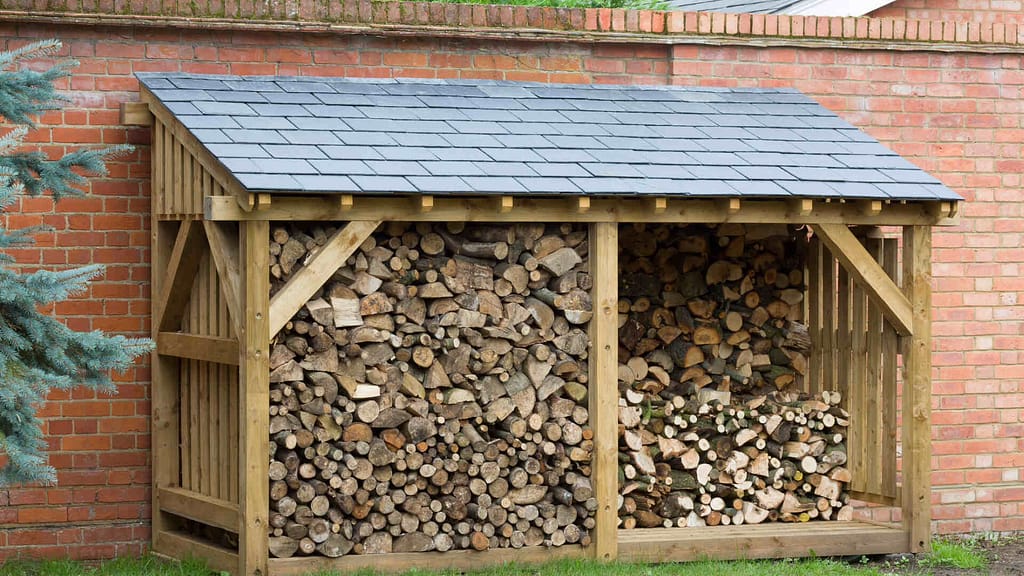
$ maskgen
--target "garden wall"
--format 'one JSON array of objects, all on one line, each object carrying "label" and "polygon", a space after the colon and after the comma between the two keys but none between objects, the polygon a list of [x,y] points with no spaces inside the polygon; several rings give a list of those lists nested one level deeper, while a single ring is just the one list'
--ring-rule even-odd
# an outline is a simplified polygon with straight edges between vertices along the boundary
[{"label": "garden wall", "polygon": [[[1002,24],[955,22],[956,6],[927,12],[935,21],[763,17],[442,5],[282,2],[274,14],[261,13],[253,3],[222,2],[204,18],[190,19],[194,5],[78,2],[54,12],[56,3],[6,3],[0,17],[3,49],[54,36],[65,41],[64,54],[82,61],[68,85],[74,102],[66,110],[48,114],[29,140],[54,154],[81,145],[135,142],[138,151],[111,163],[111,177],[94,180],[90,197],[63,201],[56,209],[48,199],[26,199],[7,217],[10,225],[48,224],[56,228],[33,248],[10,252],[24,265],[58,267],[99,261],[109,268],[84,296],[55,310],[77,328],[149,334],[149,130],[119,125],[118,104],[138,97],[134,72],[177,70],[202,73],[483,78],[532,81],[796,87],[895,149],[965,196],[960,226],[935,231],[934,305],[933,515],[938,533],[1024,530],[1024,439],[1024,308],[1017,304],[1024,296],[1024,199],[1021,194],[1024,149],[1024,30],[1007,17]],[[0,558],[21,555],[67,555],[90,558],[139,553],[149,540],[149,369],[142,363],[123,377],[117,398],[96,397],[83,391],[53,396],[44,409],[52,462],[59,470],[57,488],[18,487],[0,491]],[[994,6],[977,21],[1002,18]],[[913,17],[911,0],[897,2]]]}]

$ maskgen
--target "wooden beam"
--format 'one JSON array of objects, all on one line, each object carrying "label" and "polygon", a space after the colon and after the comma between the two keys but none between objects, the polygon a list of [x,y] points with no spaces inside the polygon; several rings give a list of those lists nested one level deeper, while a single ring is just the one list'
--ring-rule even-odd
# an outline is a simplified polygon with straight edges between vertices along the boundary
[{"label": "wooden beam", "polygon": [[238,342],[234,339],[175,332],[160,332],[157,337],[157,351],[160,355],[237,366],[239,361],[239,355]]},{"label": "wooden beam", "polygon": [[145,102],[122,102],[120,106],[120,124],[132,126],[152,126],[154,122],[154,118],[148,106]]},{"label": "wooden beam", "polygon": [[798,199],[793,202],[793,209],[796,214],[805,217],[810,215],[814,208],[814,201],[810,199]]},{"label": "wooden beam", "polygon": [[[794,210],[790,200],[749,200],[742,202],[739,212],[729,213],[727,202],[688,198],[673,199],[662,213],[654,212],[650,199],[590,198],[590,210],[579,211],[578,203],[556,198],[516,198],[516,209],[504,214],[496,212],[493,199],[485,197],[425,197],[413,199],[391,197],[361,197],[358,204],[343,211],[335,195],[313,197],[277,196],[269,209],[247,212],[229,197],[210,196],[205,199],[205,219],[220,221],[267,220],[303,220],[314,221],[361,220],[455,222],[591,222],[704,223],[728,222],[749,224],[762,223],[877,225],[954,225],[958,220],[930,211],[927,202],[886,205],[878,215],[866,215],[854,204],[814,202],[812,210],[804,215]],[[423,210],[422,202],[429,202],[429,210]]]},{"label": "wooden beam", "polygon": [[668,206],[668,199],[664,197],[659,197],[653,199],[653,209],[655,213],[662,213],[666,211]]},{"label": "wooden beam", "polygon": [[243,311],[241,300],[240,268],[237,233],[226,229],[227,224],[222,222],[203,221],[207,236],[211,254],[217,270],[221,290],[237,335],[240,334]]},{"label": "wooden beam", "polygon": [[238,508],[237,504],[184,489],[175,487],[159,488],[162,511],[167,512],[211,526],[234,532],[238,529]]},{"label": "wooden beam", "polygon": [[698,529],[688,528],[657,528],[619,531],[619,559],[630,562],[674,562],[701,560],[729,560],[759,558],[842,556],[871,555],[906,552],[905,532],[897,526],[881,526],[859,522],[829,522],[826,528],[815,522],[807,523],[769,523],[754,525],[702,527]]},{"label": "wooden beam", "polygon": [[588,197],[578,197],[576,200],[576,211],[581,214],[589,211],[591,207],[591,199]]},{"label": "wooden beam", "polygon": [[153,323],[162,330],[174,330],[179,329],[185,307],[191,297],[191,288],[198,270],[203,248],[202,242],[203,230],[193,219],[189,218],[182,221],[167,264],[167,269],[161,284],[162,289],[157,301],[159,308]]},{"label": "wooden beam", "polygon": [[734,215],[740,212],[742,206],[740,198],[730,198],[727,203],[727,207],[728,213]]},{"label": "wooden beam", "polygon": [[904,526],[908,533],[910,552],[926,552],[930,550],[931,520],[931,371],[932,367],[931,316],[931,261],[932,237],[930,227],[924,226],[904,227],[903,242],[903,276],[906,295],[912,310],[912,335],[908,340],[907,353],[904,359],[904,376],[902,433],[903,457],[903,487],[902,510]]},{"label": "wooden beam", "polygon": [[380,223],[379,221],[353,221],[337,231],[315,255],[282,286],[270,301],[268,331],[268,336],[275,335],[310,298],[345,262],[364,241],[376,230]]},{"label": "wooden beam", "polygon": [[578,545],[565,545],[557,547],[496,548],[483,551],[467,550],[452,550],[444,552],[398,553],[363,555],[348,555],[337,558],[329,558],[321,556],[297,557],[282,559],[269,559],[269,576],[299,576],[324,572],[346,574],[368,570],[374,573],[405,573],[412,567],[419,571],[472,571],[487,566],[497,566],[509,564],[537,564],[561,560],[586,558],[587,550]]},{"label": "wooden beam", "polygon": [[515,201],[513,196],[501,196],[499,200],[499,213],[507,213],[512,211],[515,205]]},{"label": "wooden beam", "polygon": [[618,389],[616,375],[618,340],[617,322],[618,282],[618,224],[609,222],[592,224],[590,235],[590,265],[593,282],[592,296],[594,315],[590,324],[591,347],[589,408],[592,428],[595,432],[591,475],[595,497],[598,503],[593,534],[593,557],[602,561],[614,561],[617,555],[617,534],[618,460],[617,421]]},{"label": "wooden beam", "polygon": [[269,223],[265,221],[246,222],[239,234],[242,271],[242,329],[238,336],[242,344],[240,357],[239,442],[240,521],[238,526],[239,542],[239,574],[243,576],[266,576],[269,551],[267,536],[269,517],[269,479],[267,473],[267,440],[269,436],[269,345],[270,333],[268,328],[269,306]]},{"label": "wooden beam", "polygon": [[432,211],[434,207],[435,203],[433,196],[426,195],[420,197],[416,203],[420,212],[424,213],[428,213]]},{"label": "wooden beam", "polygon": [[155,550],[156,552],[178,560],[185,560],[191,558],[199,558],[205,560],[207,567],[215,572],[234,573],[238,567],[238,554],[230,550],[211,544],[207,541],[181,532],[171,531],[161,531],[154,534]]},{"label": "wooden beam", "polygon": [[880,306],[886,318],[901,335],[912,334],[913,326],[911,305],[908,299],[844,224],[815,224],[811,226],[815,233],[844,267]]},{"label": "wooden beam", "polygon": [[343,194],[339,196],[339,209],[343,211],[349,210],[353,207],[354,203],[353,195],[349,194]]}]

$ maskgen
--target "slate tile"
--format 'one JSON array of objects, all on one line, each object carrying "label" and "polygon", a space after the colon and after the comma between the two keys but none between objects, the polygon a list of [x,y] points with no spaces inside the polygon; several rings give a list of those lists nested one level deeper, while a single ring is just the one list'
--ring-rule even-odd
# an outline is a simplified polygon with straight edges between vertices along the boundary
[{"label": "slate tile", "polygon": [[245,91],[236,91],[224,90],[222,91],[206,91],[214,101],[223,102],[264,103],[268,101],[261,93]]},{"label": "slate tile", "polygon": [[308,93],[271,92],[270,92],[265,94],[266,102],[276,104],[306,104],[315,105],[321,102],[314,94]]},{"label": "slate tile", "polygon": [[729,186],[735,189],[741,196],[758,197],[774,197],[789,196],[788,192],[773,181],[763,180],[754,181],[748,180],[728,180]]},{"label": "slate tile", "polygon": [[878,172],[887,179],[895,182],[906,183],[933,184],[938,184],[941,182],[923,170],[918,169],[906,170],[883,168],[873,172]]},{"label": "slate tile", "polygon": [[710,166],[729,166],[742,165],[747,163],[741,157],[742,153],[712,152],[702,152],[696,151],[687,154],[695,161],[700,164]]},{"label": "slate tile", "polygon": [[431,174],[437,176],[465,176],[480,175],[480,169],[472,162],[466,161],[422,161],[420,164]]},{"label": "slate tile", "polygon": [[522,162],[508,161],[500,162],[475,162],[473,163],[477,170],[477,175],[484,176],[511,176],[515,177],[530,176],[537,176],[537,173],[530,168],[527,164]]},{"label": "slate tile", "polygon": [[464,121],[452,120],[447,123],[456,133],[467,134],[506,134],[507,130],[500,124],[496,122],[478,121]]},{"label": "slate tile", "polygon": [[841,142],[849,140],[841,131],[830,129],[806,128],[793,128],[792,131],[804,139],[809,141],[826,142]]},{"label": "slate tile", "polygon": [[286,81],[277,80],[278,87],[287,92],[333,92],[331,86],[325,83],[304,81],[300,80]]},{"label": "slate tile", "polygon": [[420,108],[411,108],[407,109],[413,114],[413,117],[422,120],[467,120],[469,119],[462,110],[451,108],[436,108],[422,107]]},{"label": "slate tile", "polygon": [[659,148],[653,140],[645,138],[618,137],[614,136],[602,136],[597,138],[604,146],[610,149],[625,150],[658,150]]},{"label": "slate tile", "polygon": [[883,171],[866,169],[836,168],[798,167],[785,167],[786,170],[801,180],[813,180],[847,182],[886,182],[894,180],[886,176]]},{"label": "slate tile", "polygon": [[507,110],[518,110],[525,109],[524,105],[517,100],[508,98],[490,98],[480,97],[478,98],[467,98],[467,107],[486,109]]},{"label": "slate tile", "polygon": [[694,127],[712,127],[717,126],[711,116],[699,114],[667,114],[661,116],[661,122],[665,124]]},{"label": "slate tile", "polygon": [[650,151],[645,153],[645,156],[652,165],[689,164],[697,163],[685,153],[680,151]]},{"label": "slate tile", "polygon": [[676,165],[664,164],[652,164],[638,168],[644,175],[650,178],[671,179],[691,179],[695,176],[684,167]]},{"label": "slate tile", "polygon": [[350,131],[349,126],[339,119],[335,118],[319,118],[311,116],[301,116],[299,117],[287,117],[287,120],[295,126],[295,128],[302,130],[335,131]]},{"label": "slate tile", "polygon": [[441,136],[434,134],[422,134],[400,133],[395,133],[390,135],[393,140],[398,144],[404,146],[437,147],[449,147],[449,143]]},{"label": "slate tile", "polygon": [[[193,105],[204,114],[209,115],[240,116],[250,116],[257,115],[257,111],[249,105],[245,103],[202,101],[196,101],[193,97]],[[252,104],[251,106],[268,106],[260,104]]]},{"label": "slate tile", "polygon": [[561,132],[551,124],[543,122],[512,122],[503,124],[503,125],[510,134],[533,135],[537,135],[560,134]]},{"label": "slate tile", "polygon": [[391,147],[382,147],[376,148],[385,159],[394,160],[406,160],[410,161],[429,160],[433,160],[437,158],[433,151],[434,149],[421,147],[407,146],[395,146]]},{"label": "slate tile", "polygon": [[453,193],[469,193],[474,192],[470,185],[460,178],[456,176],[411,176],[406,179],[421,192],[438,194]]},{"label": "slate tile", "polygon": [[169,78],[151,77],[149,73],[139,73],[137,76],[141,84],[142,84],[151,90],[164,89],[175,89],[175,85],[171,82]]},{"label": "slate tile", "polygon": [[710,152],[730,152],[753,151],[750,147],[745,144],[743,140],[710,138],[698,141],[700,145]]},{"label": "slate tile", "polygon": [[616,112],[633,111],[624,108],[616,102],[605,100],[592,100],[577,99],[568,101],[574,108],[580,111],[603,112]]},{"label": "slate tile", "polygon": [[287,174],[274,174],[258,173],[254,174],[244,173],[238,173],[236,176],[241,184],[247,189],[254,192],[263,191],[294,191],[298,188],[298,184],[294,178]]},{"label": "slate tile", "polygon": [[257,173],[262,172],[255,160],[248,158],[219,158],[220,162],[231,172]]},{"label": "slate tile", "polygon": [[440,148],[432,149],[433,154],[440,160],[447,161],[489,161],[491,158],[478,149],[474,148],[453,148]]},{"label": "slate tile", "polygon": [[556,149],[544,150],[544,160],[551,162],[592,162],[596,160],[584,150],[574,149]]},{"label": "slate tile", "polygon": [[194,115],[202,114],[191,102],[164,102],[164,104],[172,114],[177,116]]},{"label": "slate tile", "polygon": [[776,128],[778,127],[766,128],[752,127],[745,129],[749,134],[758,139],[769,140],[798,141],[805,139],[787,128]]},{"label": "slate tile", "polygon": [[[361,106],[353,108],[359,111],[359,116],[371,118],[398,120],[414,119],[418,118],[413,109],[402,107]],[[351,117],[346,115],[340,115],[337,117]]]},{"label": "slate tile", "polygon": [[604,163],[582,163],[579,165],[594,176],[599,177],[638,178],[642,177],[643,173],[637,169],[634,165],[626,164]]},{"label": "slate tile", "polygon": [[829,141],[795,141],[791,143],[797,151],[807,154],[822,154],[833,155],[843,153],[844,149],[837,143]]},{"label": "slate tile", "polygon": [[831,186],[829,182],[815,181],[788,180],[786,181],[777,181],[776,184],[794,196],[810,198],[835,198],[840,196]]},{"label": "slate tile", "polygon": [[210,144],[205,147],[216,157],[229,158],[270,158],[270,154],[257,144],[245,144],[226,143],[222,144]]},{"label": "slate tile", "polygon": [[320,174],[333,175],[370,174],[375,174],[363,161],[357,160],[310,160],[308,161]]},{"label": "slate tile", "polygon": [[485,121],[502,123],[509,122],[517,122],[518,120],[510,111],[493,109],[479,109],[467,108],[462,111],[467,118],[474,121]]},{"label": "slate tile", "polygon": [[652,126],[649,128],[664,138],[685,139],[698,139],[707,138],[706,134],[697,128],[692,126],[674,125],[667,125],[663,126]]},{"label": "slate tile", "polygon": [[350,178],[340,175],[296,175],[295,179],[300,190],[311,192],[331,192],[342,193],[359,191],[359,189]]},{"label": "slate tile", "polygon": [[639,185],[640,179],[609,178],[591,177],[593,178],[571,178],[571,182],[587,195],[633,195],[639,193]]},{"label": "slate tile", "polygon": [[663,151],[684,152],[693,151],[691,152],[706,151],[702,144],[703,140],[680,138],[661,138],[659,139],[649,139],[652,145]]},{"label": "slate tile", "polygon": [[312,96],[322,104],[331,105],[354,106],[369,106],[373,102],[365,95],[359,94],[337,93],[318,93]]},{"label": "slate tile", "polygon": [[153,94],[162,102],[171,102],[182,101],[186,102],[201,101],[212,101],[213,97],[204,91],[196,90],[161,89],[153,90]]},{"label": "slate tile", "polygon": [[272,157],[277,158],[316,159],[327,157],[318,147],[311,145],[287,144],[263,144],[262,146]]},{"label": "slate tile", "polygon": [[231,141],[238,143],[273,144],[287,144],[287,140],[276,130],[237,129],[224,129],[223,133],[229,137]]},{"label": "slate tile", "polygon": [[515,148],[484,148],[480,150],[495,161],[502,162],[537,162],[544,161],[544,157],[529,149]]},{"label": "slate tile", "polygon": [[734,168],[745,177],[751,180],[792,180],[796,178],[793,175],[780,168],[773,166],[738,166]]},{"label": "slate tile", "polygon": [[750,148],[758,152],[767,152],[790,153],[795,154],[801,151],[790,141],[749,139],[744,141]]},{"label": "slate tile", "polygon": [[701,165],[686,165],[684,166],[695,178],[705,180],[745,180],[746,178],[733,167],[729,166]]},{"label": "slate tile", "polygon": [[713,180],[695,179],[686,181],[685,182],[686,189],[689,195],[700,196],[740,196],[740,193],[727,182],[723,180]]},{"label": "slate tile", "polygon": [[191,131],[196,138],[202,143],[206,144],[213,143],[229,143],[233,141],[221,129],[196,129]]},{"label": "slate tile", "polygon": [[431,174],[426,170],[417,162],[411,161],[385,160],[387,161],[366,160],[365,163],[375,174],[382,175],[404,176],[417,175],[425,176]]},{"label": "slate tile", "polygon": [[764,128],[784,128],[807,127],[811,127],[811,124],[806,121],[809,117],[785,116],[757,116],[758,121]]},{"label": "slate tile", "polygon": [[569,123],[569,119],[556,110],[531,110],[526,112],[520,111],[512,111],[512,114],[517,117],[520,121],[527,122],[541,122],[555,124]]},{"label": "slate tile", "polygon": [[261,172],[272,174],[316,174],[319,172],[310,164],[305,159],[283,158],[269,158],[256,161],[257,166]]},{"label": "slate tile", "polygon": [[596,150],[587,150],[590,155],[600,162],[611,163],[640,164],[646,164],[650,162],[647,156],[648,152],[622,149],[598,149]]},{"label": "slate tile", "polygon": [[608,134],[603,125],[583,123],[563,123],[551,125],[563,136],[603,136]]},{"label": "slate tile", "polygon": [[451,146],[458,147],[478,148],[493,147],[502,147],[501,143],[491,135],[481,134],[467,134],[456,133],[452,134],[444,134],[443,137]]},{"label": "slate tile", "polygon": [[239,126],[246,129],[261,130],[294,130],[296,127],[285,117],[240,116],[235,119]]},{"label": "slate tile", "polygon": [[[360,108],[353,106],[338,106],[319,104],[308,104],[301,107],[307,111],[309,115],[321,118],[333,118],[346,119],[350,118],[361,119],[366,118]],[[281,114],[280,115],[288,116],[291,114]]]},{"label": "slate tile", "polygon": [[341,140],[332,133],[327,131],[289,130],[282,130],[278,132],[287,142],[292,144],[315,145],[338,145],[342,144]]},{"label": "slate tile", "polygon": [[864,182],[830,182],[830,187],[840,196],[845,198],[862,199],[885,199],[889,196],[874,183]]},{"label": "slate tile", "polygon": [[550,177],[522,177],[517,179],[521,186],[531,193],[544,194],[577,194],[582,191],[568,178]]},{"label": "slate tile", "polygon": [[339,133],[335,132],[334,135],[340,139],[345,145],[362,146],[393,146],[398,144],[391,135],[383,133],[365,132],[349,132]]},{"label": "slate tile", "polygon": [[504,98],[536,98],[533,92],[522,86],[502,85],[496,85],[494,86],[483,86],[479,87],[479,91],[484,95],[493,97]]},{"label": "slate tile", "polygon": [[370,146],[348,145],[342,146],[322,146],[320,149],[328,158],[338,160],[382,159],[383,158],[376,148]]},{"label": "slate tile", "polygon": [[494,137],[507,148],[541,149],[554,148],[554,144],[542,136],[530,134],[507,135],[498,135]]},{"label": "slate tile", "polygon": [[465,176],[461,178],[475,191],[483,193],[518,193],[527,191],[514,177],[495,176],[491,177],[479,176]]},{"label": "slate tile", "polygon": [[257,91],[265,94],[269,92],[282,92],[275,82],[268,80],[259,80],[253,77],[225,80],[223,82],[227,88],[240,90]]},{"label": "slate tile", "polygon": [[593,149],[604,148],[603,144],[595,138],[587,136],[575,136],[553,135],[546,138],[561,149]]},{"label": "slate tile", "polygon": [[290,117],[311,116],[310,112],[305,109],[303,105],[287,104],[251,104],[255,114],[262,116],[286,116]]},{"label": "slate tile", "polygon": [[529,167],[540,176],[549,177],[588,177],[590,173],[583,169],[579,164],[573,163],[539,162],[535,163],[528,163]]},{"label": "slate tile", "polygon": [[917,170],[917,167],[905,159],[899,156],[882,156],[838,153],[831,155],[834,159],[851,168],[880,169]]},{"label": "slate tile", "polygon": [[637,125],[613,124],[602,124],[601,127],[606,133],[614,137],[643,138],[650,138],[657,137],[658,133],[651,126]]},{"label": "slate tile", "polygon": [[417,190],[415,186],[405,178],[396,176],[366,175],[354,175],[350,177],[362,192],[416,192]]}]

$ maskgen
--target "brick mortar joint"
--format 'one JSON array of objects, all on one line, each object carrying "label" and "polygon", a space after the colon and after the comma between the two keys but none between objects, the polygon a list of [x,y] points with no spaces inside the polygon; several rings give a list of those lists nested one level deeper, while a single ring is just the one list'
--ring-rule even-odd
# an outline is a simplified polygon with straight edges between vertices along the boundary
[{"label": "brick mortar joint", "polygon": [[272,6],[253,3],[237,6],[234,14],[216,13],[198,8],[194,2],[178,2],[169,7],[155,0],[149,0],[133,15],[119,13],[79,0],[13,0],[8,10],[0,11],[0,20],[59,21],[64,23],[163,26],[207,29],[284,30],[354,33],[402,33],[408,35],[482,36],[545,40],[600,41],[668,44],[689,42],[696,37],[709,44],[712,38],[724,44],[752,41],[826,42],[854,48],[861,44],[911,45],[915,49],[937,49],[954,51],[947,46],[959,46],[961,51],[1014,51],[1024,45],[1024,26],[1011,24],[858,17],[822,17],[790,15],[734,14],[613,9],[575,8],[357,0],[322,2],[282,3]]}]

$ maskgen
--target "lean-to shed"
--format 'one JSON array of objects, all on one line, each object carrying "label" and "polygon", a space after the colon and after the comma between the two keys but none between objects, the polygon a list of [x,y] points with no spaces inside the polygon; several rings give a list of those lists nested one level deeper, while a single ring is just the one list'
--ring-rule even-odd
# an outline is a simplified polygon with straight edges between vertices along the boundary
[{"label": "lean-to shed", "polygon": [[[656,561],[720,558],[911,552],[927,549],[930,529],[930,227],[955,222],[959,195],[799,92],[787,90],[547,85],[487,82],[140,74],[143,107],[131,111],[153,126],[153,335],[157,343],[153,374],[154,550],[171,556],[202,555],[216,568],[246,575],[299,573],[316,567],[476,566],[480,563],[576,556]],[[310,559],[267,557],[270,523],[268,466],[271,342],[382,222],[586,223],[593,318],[589,322],[588,425],[594,436],[589,473],[596,505],[589,546],[411,553]],[[851,496],[903,509],[901,525],[843,522],[617,530],[619,225],[708,224],[804,226],[807,251],[803,312],[814,347],[804,381],[808,392],[840,391],[849,414]],[[336,223],[338,229],[271,298],[268,245],[272,224],[294,222]],[[896,443],[897,355],[902,355],[902,471],[898,485]],[[877,227],[902,227],[902,240],[878,237]]]}]

